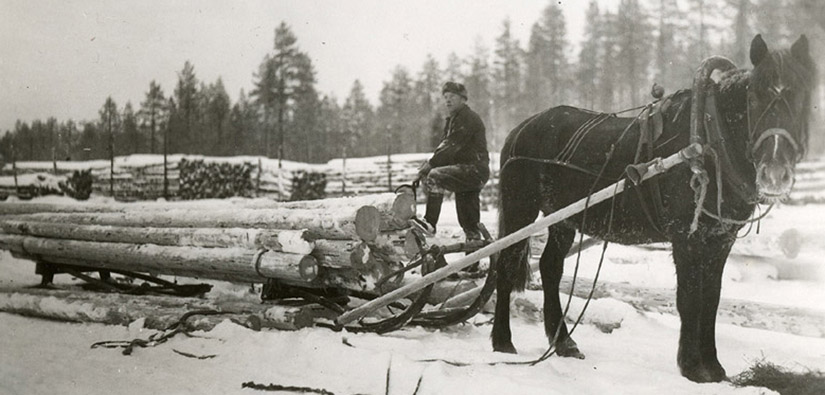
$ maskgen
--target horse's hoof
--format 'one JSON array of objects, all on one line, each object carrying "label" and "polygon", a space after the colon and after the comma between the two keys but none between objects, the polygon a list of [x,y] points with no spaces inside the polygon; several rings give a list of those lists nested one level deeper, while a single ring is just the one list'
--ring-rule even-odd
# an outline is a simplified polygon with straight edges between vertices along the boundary
[{"label": "horse's hoof", "polygon": [[506,343],[508,344],[497,345],[493,344],[495,345],[493,347],[495,352],[507,353],[512,354],[517,354],[517,350],[516,349],[512,343]]},{"label": "horse's hoof", "polygon": [[721,382],[727,379],[727,377],[724,369],[719,366],[718,369],[709,369],[703,366],[690,369],[681,369],[681,374],[686,378],[694,382],[701,383]]},{"label": "horse's hoof", "polygon": [[569,337],[564,340],[557,342],[555,346],[556,350],[556,354],[562,357],[570,357],[578,359],[585,359],[585,355],[579,350],[576,343]]}]

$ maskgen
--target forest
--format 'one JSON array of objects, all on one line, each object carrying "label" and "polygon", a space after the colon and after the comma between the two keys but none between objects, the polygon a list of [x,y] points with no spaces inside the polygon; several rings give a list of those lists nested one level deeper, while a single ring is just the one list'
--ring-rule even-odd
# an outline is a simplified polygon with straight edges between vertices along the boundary
[{"label": "forest", "polygon": [[[233,104],[220,78],[212,82],[198,79],[195,65],[187,61],[178,73],[177,83],[170,91],[151,80],[141,102],[118,104],[111,97],[103,98],[98,120],[21,119],[0,138],[2,161],[86,160],[138,153],[200,154],[214,156],[254,155],[313,163],[325,162],[332,158],[369,156],[431,151],[441,137],[444,115],[440,98],[441,83],[448,80],[463,81],[470,93],[469,105],[484,118],[491,150],[499,149],[508,131],[528,116],[556,105],[567,104],[608,112],[617,112],[652,101],[649,91],[654,82],[664,86],[667,94],[689,86],[698,61],[712,54],[725,54],[741,67],[749,68],[748,51],[751,38],[759,32],[771,46],[787,46],[803,32],[812,40],[814,53],[823,53],[825,5],[815,0],[622,0],[614,12],[600,8],[599,1],[591,0],[587,6],[584,34],[574,43],[568,32],[563,12],[555,1],[549,2],[533,24],[527,43],[514,38],[510,19],[503,19],[497,36],[491,46],[479,40],[464,59],[452,52],[443,63],[430,54],[417,71],[400,65],[389,71],[375,105],[369,101],[358,76],[354,76],[350,92],[342,101],[316,90],[317,71],[289,25],[282,21],[274,30],[272,51],[263,55],[257,70],[251,70],[252,90],[241,91]],[[812,131],[811,151],[821,153],[825,148],[821,129]],[[814,103],[822,103],[821,88]]]}]

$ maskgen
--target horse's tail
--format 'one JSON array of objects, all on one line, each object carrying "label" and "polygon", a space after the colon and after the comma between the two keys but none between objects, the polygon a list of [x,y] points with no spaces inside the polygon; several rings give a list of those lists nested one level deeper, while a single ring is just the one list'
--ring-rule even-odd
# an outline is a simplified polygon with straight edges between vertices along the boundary
[{"label": "horse's tail", "polygon": [[[501,238],[532,222],[539,208],[532,209],[524,206],[532,195],[520,189],[535,183],[526,182],[525,172],[527,163],[522,161],[509,163],[509,147],[512,142],[509,137],[502,149],[501,161],[502,165],[499,176],[498,217],[499,231],[497,235]],[[525,239],[501,251],[497,263],[497,275],[500,280],[509,283],[512,290],[523,291],[529,281],[531,272],[529,268],[529,239]],[[532,211],[532,217],[528,214]]]}]

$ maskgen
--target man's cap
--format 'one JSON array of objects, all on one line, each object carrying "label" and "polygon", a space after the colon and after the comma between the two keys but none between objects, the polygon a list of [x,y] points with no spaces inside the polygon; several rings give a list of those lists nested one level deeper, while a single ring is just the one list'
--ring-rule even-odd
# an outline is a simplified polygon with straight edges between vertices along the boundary
[{"label": "man's cap", "polygon": [[442,90],[442,94],[449,92],[456,94],[462,97],[466,100],[468,99],[467,90],[463,84],[450,81],[447,81],[443,86]]}]

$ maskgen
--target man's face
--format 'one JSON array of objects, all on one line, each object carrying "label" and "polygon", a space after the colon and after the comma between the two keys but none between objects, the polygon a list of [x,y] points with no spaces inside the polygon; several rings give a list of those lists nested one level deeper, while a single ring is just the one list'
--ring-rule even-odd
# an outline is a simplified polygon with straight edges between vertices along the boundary
[{"label": "man's face", "polygon": [[453,113],[466,101],[463,97],[452,92],[446,92],[442,95],[447,109],[449,113]]}]

